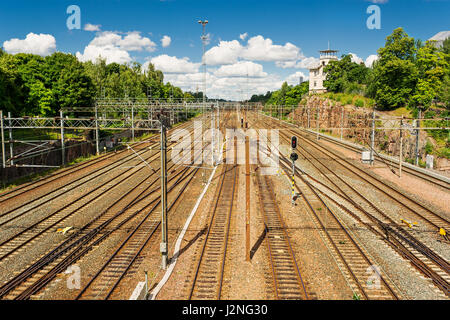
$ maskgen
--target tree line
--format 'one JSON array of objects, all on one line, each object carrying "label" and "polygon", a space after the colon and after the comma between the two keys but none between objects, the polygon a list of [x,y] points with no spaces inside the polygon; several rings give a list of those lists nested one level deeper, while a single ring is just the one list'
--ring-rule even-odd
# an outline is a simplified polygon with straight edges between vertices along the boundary
[{"label": "tree line", "polygon": [[444,106],[450,110],[450,39],[445,40],[443,45],[440,49],[431,41],[423,42],[410,37],[402,28],[394,29],[392,34],[387,37],[385,45],[377,51],[379,58],[370,69],[363,64],[352,62],[350,55],[345,55],[338,61],[331,61],[323,70],[328,74],[324,85],[330,92],[359,94],[375,100],[378,108],[387,110],[402,107],[408,107],[416,110],[420,108],[425,110],[433,104]]},{"label": "tree line", "polygon": [[309,82],[307,81],[295,86],[291,86],[286,82],[283,83],[281,89],[271,92],[269,91],[265,94],[257,95],[253,95],[249,101],[250,102],[260,102],[264,104],[273,105],[298,105],[304,95],[308,93],[309,89]]},{"label": "tree line", "polygon": [[81,62],[73,55],[60,52],[44,57],[32,54],[9,54],[0,49],[0,109],[6,112],[11,112],[13,116],[53,116],[59,114],[60,108],[73,107],[83,107],[92,106],[98,97],[107,98],[121,98],[125,97],[163,99],[185,99],[189,101],[203,97],[203,93],[195,93],[185,92],[169,83],[164,84],[164,74],[150,63],[147,70],[142,70],[141,64],[134,62],[130,64],[107,63],[104,59],[99,58],[96,62]]}]

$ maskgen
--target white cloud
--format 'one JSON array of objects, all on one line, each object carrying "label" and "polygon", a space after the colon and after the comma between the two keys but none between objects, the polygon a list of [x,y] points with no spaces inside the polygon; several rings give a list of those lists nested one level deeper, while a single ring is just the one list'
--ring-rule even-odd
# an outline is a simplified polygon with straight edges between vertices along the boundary
[{"label": "white cloud", "polygon": [[351,61],[356,63],[359,64],[363,63],[364,62],[363,59],[362,59],[358,56],[355,54],[350,52],[349,54],[351,55]]},{"label": "white cloud", "polygon": [[367,0],[370,2],[377,4],[384,4],[388,2],[390,0]]},{"label": "white cloud", "polygon": [[319,65],[320,61],[318,58],[313,57],[309,57],[303,59],[297,63],[296,68],[300,68],[309,69]]},{"label": "white cloud", "polygon": [[232,64],[237,62],[238,58],[241,54],[242,48],[241,44],[236,40],[230,41],[220,41],[218,46],[216,46],[206,51],[205,56],[206,63],[209,65],[215,65]]},{"label": "white cloud", "polygon": [[90,45],[101,46],[105,46],[112,45],[118,47],[123,50],[130,51],[140,51],[144,50],[151,52],[155,50],[156,44],[146,37],[142,37],[139,32],[136,31],[127,33],[125,37],[123,37],[118,33],[113,32],[109,31],[105,31],[96,36],[91,42]]},{"label": "white cloud", "polygon": [[124,63],[131,62],[132,60],[128,51],[140,51],[145,50],[151,52],[155,50],[156,44],[146,37],[141,36],[139,32],[136,31],[127,33],[123,36],[117,32],[105,31],[96,35],[96,36],[88,45],[84,50],[84,53],[77,52],[76,55],[80,61],[96,61],[99,56],[106,59],[107,64],[113,62],[120,63]]},{"label": "white cloud", "polygon": [[365,65],[368,67],[372,67],[374,62],[378,60],[379,58],[379,56],[377,55],[369,55],[365,61]]},{"label": "white cloud", "polygon": [[276,62],[276,66],[284,69],[289,68],[305,69],[309,69],[319,64],[319,59],[314,57],[305,57],[298,61],[294,60],[290,61],[278,61]]},{"label": "white cloud", "polygon": [[118,42],[118,46],[122,49],[129,51],[141,51],[145,49],[145,50],[150,52],[155,51],[156,47],[156,44],[146,37],[142,37],[139,32],[130,32],[122,39]]},{"label": "white cloud", "polygon": [[308,78],[303,72],[297,71],[296,73],[289,75],[286,79],[289,85],[298,85],[302,76],[304,82],[308,80]]},{"label": "white cloud", "polygon": [[[173,73],[178,74],[197,73],[200,65],[200,63],[194,63],[189,61],[189,58],[185,57],[186,58],[178,58],[173,56],[169,56],[165,54],[153,58],[149,61],[154,65],[156,69],[160,70],[164,73]],[[143,65],[145,71],[149,63]]]},{"label": "white cloud", "polygon": [[247,38],[248,34],[246,31],[245,33],[241,34],[239,35],[241,36],[239,36],[242,41],[243,39],[243,41]]},{"label": "white cloud", "polygon": [[87,31],[96,31],[96,32],[100,31],[100,29],[101,25],[96,25],[88,23],[84,26],[84,30]]},{"label": "white cloud", "polygon": [[114,62],[119,64],[132,62],[132,60],[129,54],[126,50],[121,49],[118,47],[112,45],[108,45],[100,46],[90,44],[84,49],[84,53],[82,54],[79,52],[76,53],[76,57],[82,62],[91,61],[95,62],[99,57],[106,59],[106,63],[109,64]]},{"label": "white cloud", "polygon": [[300,54],[300,49],[294,45],[288,42],[284,46],[278,45],[274,45],[272,40],[268,38],[264,39],[264,36],[259,35],[249,39],[247,47],[245,47],[242,53],[242,57],[248,60],[271,61],[284,61],[295,60],[299,58]]},{"label": "white cloud", "polygon": [[165,34],[161,40],[162,46],[163,47],[165,47],[163,48],[170,46],[171,42],[171,37],[170,37],[166,35]]},{"label": "white cloud", "polygon": [[5,51],[12,54],[21,53],[29,53],[36,54],[42,56],[46,56],[52,54],[56,49],[56,40],[52,35],[48,34],[39,34],[29,33],[24,40],[14,38],[3,43],[3,47]]},{"label": "white cloud", "polygon": [[214,72],[214,75],[221,77],[246,77],[247,75],[250,77],[263,77],[267,76],[267,73],[263,71],[263,65],[259,64],[249,61],[241,61],[234,64],[221,66],[219,69]]},{"label": "white cloud", "polygon": [[[251,94],[260,94],[279,89],[284,81],[276,74],[267,74],[263,77],[247,79],[246,75],[242,76],[219,77],[214,74],[215,70],[209,70],[206,75],[207,89],[206,93],[208,97],[215,98],[222,98],[230,100],[237,100],[250,98]],[[197,73],[183,74],[168,74],[164,76],[165,82],[169,82],[181,88],[186,91],[190,91],[195,92],[196,90],[203,91],[203,72],[195,72]]]},{"label": "white cloud", "polygon": [[259,35],[249,39],[246,46],[241,45],[238,40],[226,41],[220,41],[218,45],[210,49],[205,54],[207,65],[216,65],[233,64],[237,62],[240,58],[245,60],[266,61],[282,62],[283,61],[294,61],[301,58],[300,49],[291,43],[287,43],[284,45],[275,45],[271,39]]}]

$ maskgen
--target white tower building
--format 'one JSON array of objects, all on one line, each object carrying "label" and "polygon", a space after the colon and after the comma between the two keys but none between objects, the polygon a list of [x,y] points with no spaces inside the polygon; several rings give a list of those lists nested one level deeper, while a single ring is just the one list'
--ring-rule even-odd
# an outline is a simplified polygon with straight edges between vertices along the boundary
[{"label": "white tower building", "polygon": [[338,59],[337,54],[338,50],[332,50],[328,49],[328,50],[319,51],[320,57],[319,65],[313,67],[308,70],[310,71],[309,78],[309,90],[310,94],[313,93],[321,93],[326,92],[326,89],[323,85],[323,83],[326,79],[326,73],[324,73],[324,67],[331,61],[337,61]]}]

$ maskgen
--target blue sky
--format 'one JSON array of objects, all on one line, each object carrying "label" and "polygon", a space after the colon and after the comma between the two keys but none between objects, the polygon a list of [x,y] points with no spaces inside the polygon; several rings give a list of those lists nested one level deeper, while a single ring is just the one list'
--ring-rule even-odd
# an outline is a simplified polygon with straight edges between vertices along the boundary
[{"label": "blue sky", "polygon": [[[200,39],[201,27],[196,20],[208,18],[207,32],[211,40],[207,47],[208,79],[207,96],[230,98],[241,98],[248,92],[253,93],[276,89],[286,80],[294,85],[300,75],[308,76],[307,65],[315,63],[319,50],[326,49],[329,40],[332,48],[344,53],[353,53],[357,61],[364,61],[383,45],[386,37],[397,27],[403,27],[409,35],[425,40],[442,30],[449,30],[450,0],[322,0],[316,1],[290,0],[268,1],[225,0],[221,1],[146,0],[130,1],[111,0],[69,1],[61,0],[33,1],[17,0],[0,2],[0,44],[10,52],[33,52],[43,55],[56,51],[70,52],[77,55],[80,60],[89,60],[100,54],[110,61],[124,62],[135,61],[142,63],[151,61],[165,72],[165,79],[185,89],[201,89],[201,62],[202,48]],[[66,12],[68,5],[78,5],[81,10],[81,30],[67,30],[66,21],[69,16]],[[369,30],[366,25],[368,6],[377,4],[381,11],[381,29]],[[84,31],[86,24],[97,25],[97,31]],[[165,36],[170,37],[170,44],[163,48],[161,40]],[[32,32],[35,37],[27,37]]]}]

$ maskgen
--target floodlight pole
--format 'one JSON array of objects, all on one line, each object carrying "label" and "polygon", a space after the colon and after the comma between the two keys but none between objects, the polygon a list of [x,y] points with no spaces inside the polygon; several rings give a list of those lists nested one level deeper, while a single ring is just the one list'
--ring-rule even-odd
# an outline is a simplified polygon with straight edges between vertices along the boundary
[{"label": "floodlight pole", "polygon": [[208,20],[199,20],[198,23],[202,25],[203,30],[201,38],[202,40],[203,52],[202,56],[203,76],[203,83],[204,87],[203,94],[203,104],[205,104],[206,98],[206,67],[205,50],[207,37],[206,34],[206,25],[208,24]]}]

